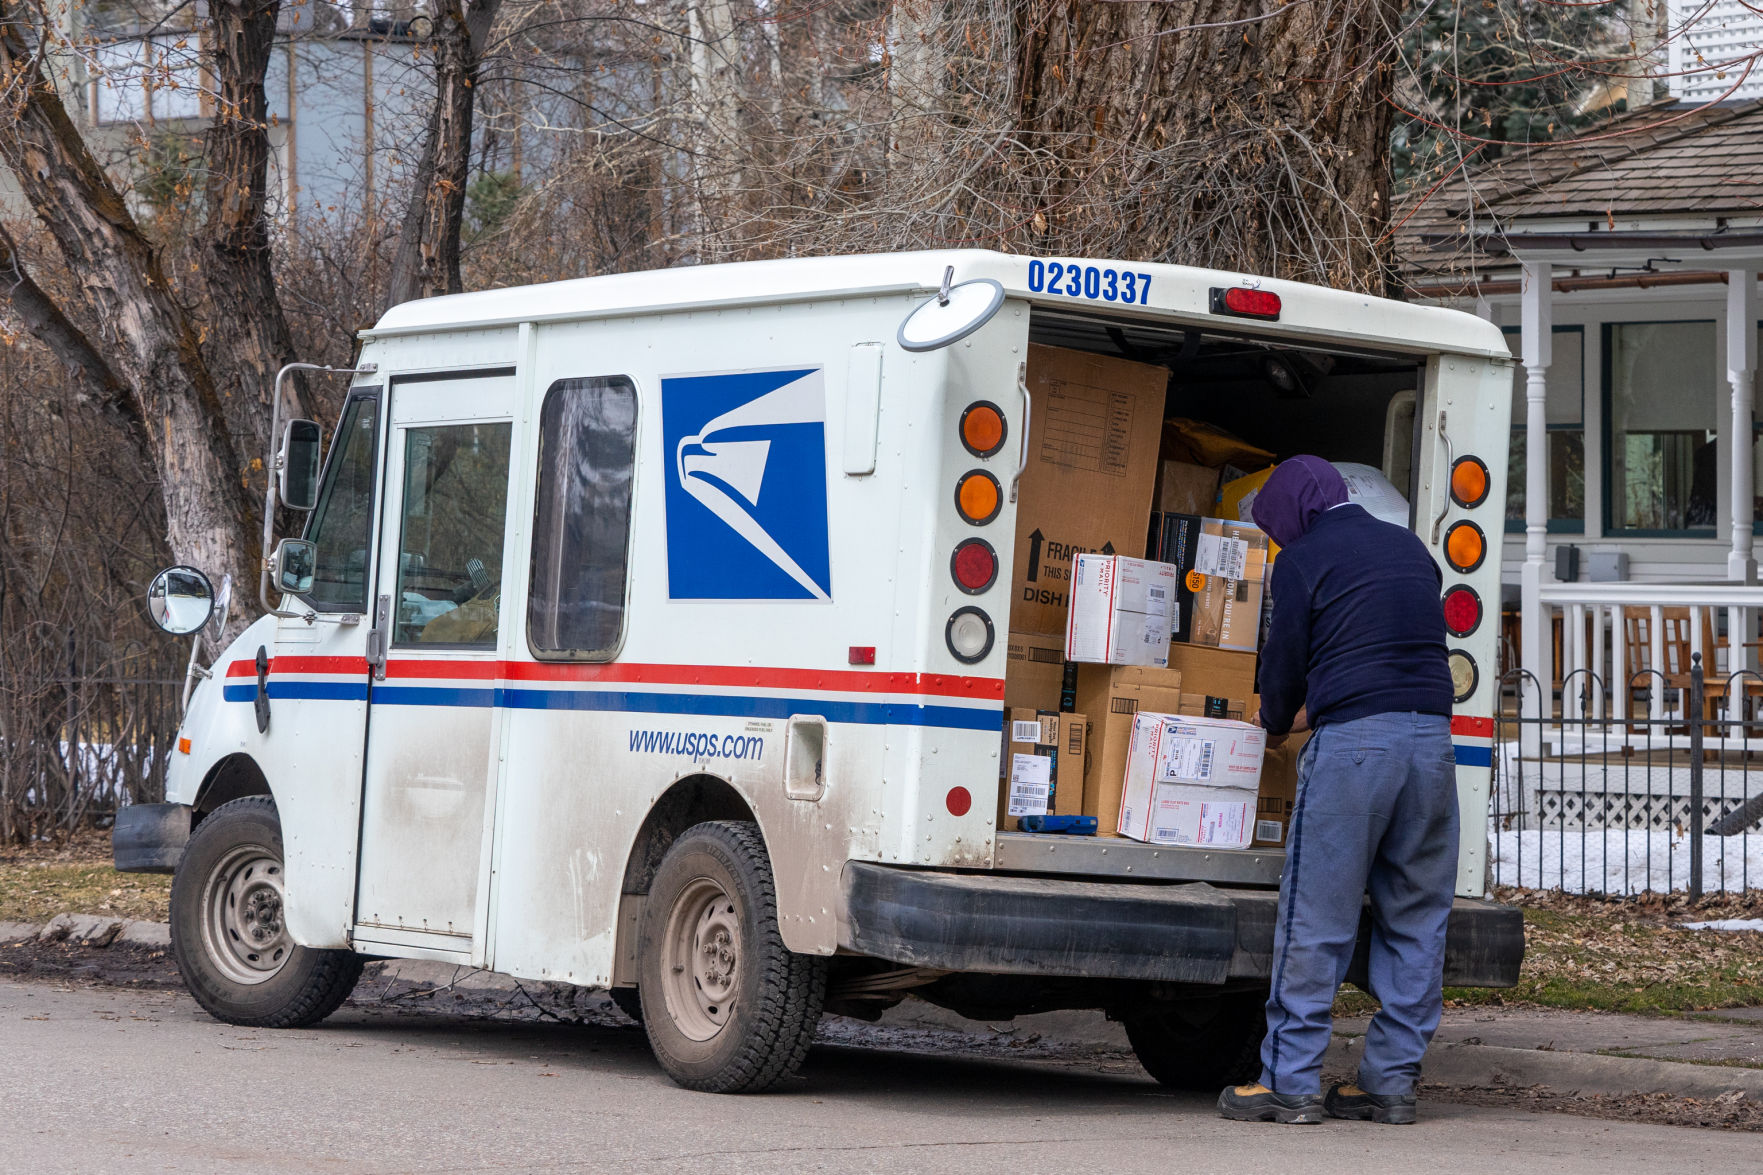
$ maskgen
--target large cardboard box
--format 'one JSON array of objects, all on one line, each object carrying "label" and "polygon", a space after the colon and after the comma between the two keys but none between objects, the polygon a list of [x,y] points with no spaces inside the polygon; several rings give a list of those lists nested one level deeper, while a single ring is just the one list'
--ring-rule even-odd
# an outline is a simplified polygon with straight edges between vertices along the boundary
[{"label": "large cardboard box", "polygon": [[1216,506],[1220,484],[1220,474],[1217,469],[1176,461],[1167,460],[1160,463],[1155,499],[1155,509],[1168,513],[1207,516],[1218,513]]},{"label": "large cardboard box", "polygon": [[1264,755],[1262,774],[1258,790],[1254,831],[1254,847],[1284,848],[1289,831],[1297,792],[1299,755],[1309,738],[1309,732],[1290,735],[1278,748],[1268,748]]},{"label": "large cardboard box", "polygon": [[1019,485],[1012,583],[1017,591],[1010,613],[1010,631],[1037,633],[1064,633],[1073,555],[1085,551],[1142,556],[1148,527],[1168,375],[1167,369],[1111,357],[1037,345],[1028,346],[1027,373],[1032,399],[1028,463]]},{"label": "large cardboard box", "polygon": [[1218,708],[1210,699],[1224,699],[1228,717],[1246,719],[1253,717],[1249,710],[1250,700],[1256,693],[1256,654],[1249,652],[1219,649],[1205,646],[1174,643],[1169,647],[1169,669],[1181,671],[1184,707],[1191,698],[1196,706],[1192,713],[1205,714]]},{"label": "large cardboard box", "polygon": [[1081,806],[1083,765],[1086,757],[1087,719],[1083,714],[1047,712],[1018,708],[1007,711],[1006,743],[998,810],[998,829],[1015,830],[1020,816],[1076,813]]},{"label": "large cardboard box", "polygon": [[1081,553],[1075,557],[1064,656],[1073,662],[1165,666],[1168,660],[1170,612],[1177,586],[1175,567],[1169,564],[1121,556]]},{"label": "large cardboard box", "polygon": [[1121,835],[1146,842],[1236,849],[1249,847],[1253,838],[1253,826],[1266,734],[1248,723],[1142,712],[1135,716],[1118,826]]},{"label": "large cardboard box", "polygon": [[1254,652],[1259,646],[1268,543],[1266,535],[1251,524],[1185,515],[1165,514],[1164,558],[1179,569],[1180,579],[1172,638],[1189,643]]},{"label": "large cardboard box", "polygon": [[1089,725],[1086,761],[1083,774],[1082,813],[1098,818],[1098,835],[1117,836],[1121,798],[1134,717],[1141,711],[1177,713],[1183,698],[1181,672],[1171,670],[1137,666],[1078,665],[1076,706],[1088,716]]},{"label": "large cardboard box", "polygon": [[1006,669],[1004,703],[1006,707],[1053,711],[1061,710],[1061,695],[1066,667],[1064,635],[1010,632],[1006,644]]}]

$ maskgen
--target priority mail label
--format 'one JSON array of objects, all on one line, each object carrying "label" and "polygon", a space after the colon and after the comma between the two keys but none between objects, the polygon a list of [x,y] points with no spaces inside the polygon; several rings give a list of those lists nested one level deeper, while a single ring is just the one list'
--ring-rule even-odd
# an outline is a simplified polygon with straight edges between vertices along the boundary
[{"label": "priority mail label", "polygon": [[1168,727],[1159,752],[1156,779],[1160,783],[1179,782],[1206,782],[1211,780],[1217,739],[1203,738],[1195,728],[1172,726]]}]

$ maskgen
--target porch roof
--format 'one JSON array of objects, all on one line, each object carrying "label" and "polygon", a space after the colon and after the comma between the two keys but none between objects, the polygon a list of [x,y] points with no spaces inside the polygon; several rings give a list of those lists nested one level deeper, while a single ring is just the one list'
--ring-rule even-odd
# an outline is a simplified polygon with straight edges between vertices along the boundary
[{"label": "porch roof", "polygon": [[1569,142],[1541,144],[1509,155],[1483,170],[1470,165],[1433,191],[1419,185],[1398,209],[1397,252],[1404,275],[1417,294],[1437,283],[1515,266],[1516,253],[1563,252],[1580,255],[1570,263],[1591,270],[1656,256],[1661,249],[1685,250],[1684,264],[1719,267],[1709,251],[1738,245],[1763,225],[1763,99],[1735,105],[1698,105],[1672,100],[1639,108]]}]

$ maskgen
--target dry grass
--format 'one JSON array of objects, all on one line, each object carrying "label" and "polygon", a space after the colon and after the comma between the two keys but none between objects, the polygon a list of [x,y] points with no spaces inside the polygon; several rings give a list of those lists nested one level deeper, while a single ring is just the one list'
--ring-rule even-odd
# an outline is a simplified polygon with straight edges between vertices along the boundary
[{"label": "dry grass", "polygon": [[62,912],[104,914],[122,918],[164,921],[168,918],[170,876],[118,872],[112,867],[108,832],[85,832],[56,843],[0,848],[0,921],[42,922]]}]

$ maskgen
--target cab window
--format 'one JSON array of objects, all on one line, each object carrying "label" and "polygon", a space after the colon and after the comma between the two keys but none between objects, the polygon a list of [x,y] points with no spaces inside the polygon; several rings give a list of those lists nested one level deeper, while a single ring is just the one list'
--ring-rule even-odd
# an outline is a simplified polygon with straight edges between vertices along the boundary
[{"label": "cab window", "polygon": [[511,427],[507,421],[416,427],[406,429],[394,643],[492,648],[497,643]]},{"label": "cab window", "polygon": [[365,611],[367,602],[367,571],[374,502],[378,388],[351,394],[333,440],[333,451],[319,500],[309,519],[304,536],[317,545],[313,591],[302,599],[319,611]]}]

